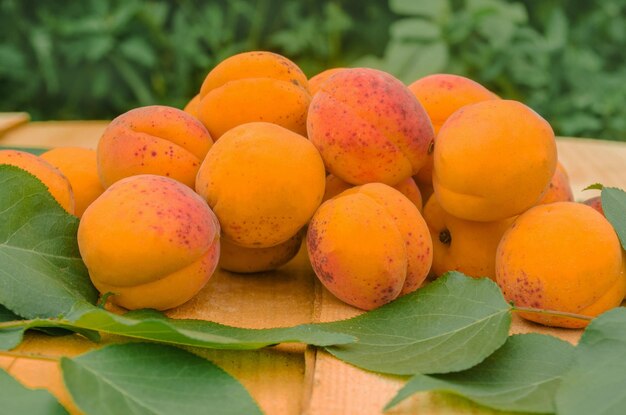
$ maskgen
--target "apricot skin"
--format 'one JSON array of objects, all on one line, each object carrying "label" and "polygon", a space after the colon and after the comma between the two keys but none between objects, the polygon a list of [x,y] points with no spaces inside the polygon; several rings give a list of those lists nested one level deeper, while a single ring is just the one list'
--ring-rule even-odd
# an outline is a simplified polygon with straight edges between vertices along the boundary
[{"label": "apricot skin", "polygon": [[350,189],[321,205],[310,223],[307,238],[307,247],[313,269],[324,286],[339,299],[356,307],[367,310],[374,309],[418,288],[426,278],[432,262],[432,245],[426,224],[415,206],[397,190],[380,183],[372,183]]},{"label": "apricot skin", "polygon": [[312,97],[320,90],[322,84],[331,77],[331,76],[346,68],[331,68],[326,70],[325,70],[310,78],[308,82],[309,90]]},{"label": "apricot skin", "polygon": [[324,193],[325,177],[323,162],[315,147],[305,138],[289,130],[274,124],[258,122],[236,126],[220,138],[209,152],[198,173],[196,190],[214,210],[222,226],[223,237],[240,246],[251,248],[267,248],[285,242],[305,226],[321,202]]},{"label": "apricot skin", "polygon": [[196,109],[199,118],[217,141],[226,131],[241,124],[260,121],[274,123],[302,135],[306,135],[306,117],[310,99],[307,78],[297,65],[285,57],[271,52],[256,51],[242,53],[231,57],[218,64],[206,77],[199,94],[200,101]]},{"label": "apricot skin", "polygon": [[69,181],[60,170],[42,158],[26,152],[14,150],[0,150],[0,164],[6,164],[18,167],[32,174],[38,179],[47,187],[49,192],[65,211],[71,214],[75,214],[75,202],[72,188]]},{"label": "apricot skin", "polygon": [[92,282],[102,293],[113,292],[112,302],[130,309],[143,308],[168,309],[186,302],[205,285],[217,265],[219,254],[219,224],[214,214],[202,199],[189,188],[172,179],[154,175],[139,175],[117,181],[86,209],[79,226],[78,242],[81,255],[88,269]]},{"label": "apricot skin", "polygon": [[432,126],[425,111],[414,96],[401,82],[384,72],[365,68],[340,70],[323,83],[311,102],[307,122],[308,137],[320,152],[329,172],[349,183],[357,185],[374,182],[381,182],[392,186],[418,172],[426,161],[428,148],[433,140]]},{"label": "apricot skin", "polygon": [[148,106],[131,110],[115,118],[106,129],[98,143],[97,152],[99,174],[102,184],[106,188],[122,178],[140,174],[153,174],[170,177],[190,187],[194,187],[196,174],[201,163],[213,142],[206,128],[194,117],[179,109],[163,106]]},{"label": "apricot skin", "polygon": [[539,204],[544,204],[567,201],[574,201],[573,193],[569,181],[569,177],[564,167],[559,163],[557,163],[557,168],[549,184],[547,189],[538,203]]},{"label": "apricot skin", "polygon": [[75,200],[75,215],[80,218],[88,206],[101,195],[104,190],[100,181],[97,168],[97,158],[95,150],[76,147],[59,147],[43,153],[40,157],[56,167],[61,171],[70,182]]},{"label": "apricot skin", "polygon": [[[620,304],[626,291],[626,276],[622,271],[622,252],[616,233],[608,221],[594,209],[579,203],[569,202],[556,202],[551,204],[535,206],[519,216],[503,237],[498,247],[496,262],[497,282],[507,299],[517,306],[529,307],[568,312],[594,317]],[[571,328],[586,327],[587,321],[533,313],[520,313],[523,318],[546,325]]]},{"label": "apricot skin", "polygon": [[537,203],[546,189],[556,169],[557,156],[554,134],[549,124],[531,109],[516,101],[500,100],[490,100],[466,106],[455,112],[445,123],[439,133],[435,147],[433,181],[435,195],[444,210],[459,218],[476,221],[495,221],[518,215]]}]

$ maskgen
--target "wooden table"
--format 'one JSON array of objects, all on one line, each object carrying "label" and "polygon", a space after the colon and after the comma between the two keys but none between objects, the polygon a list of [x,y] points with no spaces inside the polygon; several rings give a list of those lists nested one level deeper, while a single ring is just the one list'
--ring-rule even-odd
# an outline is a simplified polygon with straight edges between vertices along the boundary
[{"label": "wooden table", "polygon": [[[403,381],[397,378],[369,373],[346,364],[315,348],[291,344],[249,352],[192,349],[195,353],[211,359],[241,381],[267,415],[307,414],[312,415],[367,415],[382,414],[381,409],[402,385]],[[252,328],[287,326],[304,323],[335,320],[358,315],[359,311],[338,301],[319,284],[309,265],[305,250],[301,251],[294,261],[275,272],[246,275],[217,271],[205,288],[189,302],[169,312],[170,317],[207,319],[230,325]],[[560,138],[557,142],[560,160],[569,173],[576,200],[594,196],[598,191],[581,192],[584,187],[595,182],[626,188],[626,144],[582,139]],[[0,132],[0,146],[53,147],[72,145],[94,148],[107,122],[34,122],[11,127],[8,131]],[[73,404],[63,386],[57,363],[10,357],[0,355],[0,365],[27,386],[48,388],[74,414],[80,413]],[[491,414],[500,413],[477,405],[460,397],[441,393],[422,393],[414,396],[392,410],[388,414]],[[99,346],[77,336],[54,338],[36,333],[29,333],[18,351],[51,355],[75,355]],[[550,329],[519,320],[515,315],[511,333],[532,332],[549,333],[574,343],[578,340],[581,331]]]}]

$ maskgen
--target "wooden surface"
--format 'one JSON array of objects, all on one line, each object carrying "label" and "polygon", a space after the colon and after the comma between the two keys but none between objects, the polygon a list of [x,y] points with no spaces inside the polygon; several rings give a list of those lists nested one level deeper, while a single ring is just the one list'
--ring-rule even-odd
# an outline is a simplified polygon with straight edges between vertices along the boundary
[{"label": "wooden surface", "polygon": [[[317,349],[300,345],[281,345],[257,351],[247,352],[192,349],[192,351],[217,363],[243,383],[267,415],[289,415],[294,414],[323,415],[382,414],[381,409],[404,383],[400,378],[369,373],[346,364]],[[301,250],[297,258],[278,271],[251,275],[239,275],[218,270],[203,290],[189,302],[169,312],[170,317],[200,318],[242,327],[257,328],[286,326],[309,322],[332,321],[357,315],[359,311],[338,301],[319,284],[310,267],[305,251]],[[626,144],[580,139],[558,139],[559,159],[569,173],[575,197],[581,199],[597,195],[597,191],[581,192],[584,187],[595,182],[626,188]],[[32,122],[0,133],[0,145],[27,147],[81,146],[95,148],[106,122],[59,122],[37,123]],[[51,361],[9,357],[0,353],[0,365],[29,387],[48,387],[73,414],[79,413],[64,389],[57,364]],[[499,413],[474,404],[460,397],[441,393],[422,393],[408,399],[388,414],[492,414]],[[78,354],[99,346],[77,336],[53,338],[37,333],[27,333],[26,340],[16,351],[56,356]],[[514,318],[511,333],[530,332],[549,333],[575,343],[581,331],[549,329]],[[105,341],[119,341],[113,337]]]}]

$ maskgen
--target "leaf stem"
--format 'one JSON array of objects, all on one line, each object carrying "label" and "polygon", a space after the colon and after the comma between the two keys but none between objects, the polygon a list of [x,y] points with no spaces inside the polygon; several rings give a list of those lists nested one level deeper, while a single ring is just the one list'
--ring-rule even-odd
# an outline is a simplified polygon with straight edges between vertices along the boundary
[{"label": "leaf stem", "polygon": [[520,312],[540,314],[557,317],[566,318],[570,318],[580,320],[591,321],[594,317],[573,313],[561,311],[543,309],[511,305],[511,310],[515,312]]},{"label": "leaf stem", "polygon": [[0,330],[14,328],[27,327],[31,324],[37,321],[38,320],[12,320],[14,321],[0,322]]},{"label": "leaf stem", "polygon": [[60,357],[33,353],[16,352],[10,351],[0,351],[0,356],[3,356],[17,358],[23,358],[27,359],[40,360],[58,362],[60,359]]}]

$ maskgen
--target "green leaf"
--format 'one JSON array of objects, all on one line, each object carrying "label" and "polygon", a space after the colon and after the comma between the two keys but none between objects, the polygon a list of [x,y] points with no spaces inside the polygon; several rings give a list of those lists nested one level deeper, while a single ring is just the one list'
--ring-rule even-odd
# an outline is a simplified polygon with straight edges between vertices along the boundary
[{"label": "green leaf", "polygon": [[24,147],[3,146],[2,146],[0,146],[0,150],[15,150],[27,152],[32,154],[39,155],[49,150],[49,149],[38,148]]},{"label": "green leaf", "polygon": [[605,216],[613,226],[621,242],[623,248],[626,249],[626,191],[617,188],[603,187],[601,194],[601,199],[603,211]]},{"label": "green leaf", "polygon": [[355,343],[325,348],[332,354],[340,359],[359,367],[373,371],[392,374],[407,375],[419,373],[443,373],[467,369],[479,363],[501,346],[506,341],[511,320],[510,306],[504,299],[498,286],[492,280],[469,278],[458,272],[449,272],[431,284],[378,309],[348,320],[322,324],[324,329],[352,335],[359,339]]},{"label": "green leaf", "polygon": [[0,369],[0,411],[4,414],[52,415],[64,415],[69,414],[48,391],[42,390],[34,390],[25,387],[11,376],[3,369]]},{"label": "green leaf", "polygon": [[416,15],[434,18],[440,18],[446,15],[449,11],[449,0],[427,1],[403,0],[389,0],[389,9],[398,14]]},{"label": "green leaf", "polygon": [[440,27],[436,24],[427,20],[419,18],[410,18],[408,19],[402,19],[395,22],[390,26],[390,33],[393,38],[400,39],[415,39],[432,41],[438,39],[441,35]]},{"label": "green leaf", "polygon": [[599,316],[592,321],[583,334],[576,351],[575,361],[571,370],[565,375],[556,397],[557,412],[561,415],[582,415],[592,414],[596,415],[623,414],[626,407],[626,344],[626,308],[618,307]]},{"label": "green leaf", "polygon": [[536,334],[512,335],[503,346],[477,366],[462,372],[439,375],[415,375],[408,382],[388,404],[385,409],[389,409],[416,392],[435,390],[449,392],[461,395],[480,404],[501,410],[540,413],[554,412],[554,397],[563,375],[570,368],[576,349],[570,344],[551,336]]},{"label": "green leaf", "polygon": [[30,174],[14,166],[0,165],[0,303],[19,315],[26,318],[53,317],[69,312],[77,301],[95,302],[97,298],[97,291],[90,282],[87,271],[80,256],[76,238],[79,219],[66,213],[54,199],[40,181]]},{"label": "green leaf", "polygon": [[[0,333],[0,350],[8,350],[12,349],[21,343],[23,335],[24,329],[19,327],[17,328],[1,330]],[[0,304],[0,322],[5,322],[17,320],[22,319],[16,315],[5,307]]]},{"label": "green leaf", "polygon": [[61,365],[64,381],[74,401],[81,410],[90,415],[130,414],[141,415],[213,414],[218,415],[261,414],[260,410],[252,398],[238,381],[214,364],[193,354],[174,347],[143,343],[128,343],[107,346],[74,358],[61,358]]},{"label": "green leaf", "polygon": [[590,190],[602,190],[604,186],[600,183],[594,183],[584,188],[583,191]]}]

